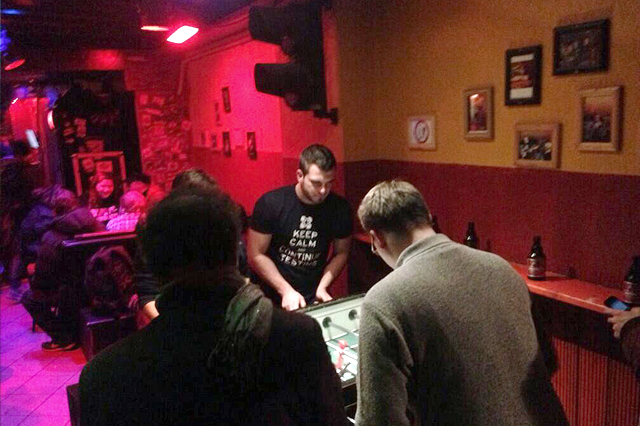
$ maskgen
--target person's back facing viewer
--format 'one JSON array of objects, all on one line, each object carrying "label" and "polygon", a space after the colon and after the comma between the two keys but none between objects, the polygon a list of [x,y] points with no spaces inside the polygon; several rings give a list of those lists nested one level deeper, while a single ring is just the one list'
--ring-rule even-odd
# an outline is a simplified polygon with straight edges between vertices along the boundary
[{"label": "person's back facing viewer", "polygon": [[212,425],[293,424],[342,425],[346,423],[339,380],[332,365],[319,327],[311,317],[275,309],[258,289],[237,273],[236,262],[239,227],[236,207],[226,194],[175,191],[150,211],[142,237],[142,243],[150,269],[164,286],[156,305],[160,315],[143,329],[101,352],[85,367],[80,377],[81,423],[85,425],[177,425]]}]

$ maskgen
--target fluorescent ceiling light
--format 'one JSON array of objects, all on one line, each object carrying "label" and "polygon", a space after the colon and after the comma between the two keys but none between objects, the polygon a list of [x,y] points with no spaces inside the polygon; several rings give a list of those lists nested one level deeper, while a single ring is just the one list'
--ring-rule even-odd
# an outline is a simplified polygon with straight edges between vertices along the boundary
[{"label": "fluorescent ceiling light", "polygon": [[178,44],[183,43],[197,33],[200,29],[193,27],[185,25],[179,28],[172,34],[167,38],[167,41]]}]

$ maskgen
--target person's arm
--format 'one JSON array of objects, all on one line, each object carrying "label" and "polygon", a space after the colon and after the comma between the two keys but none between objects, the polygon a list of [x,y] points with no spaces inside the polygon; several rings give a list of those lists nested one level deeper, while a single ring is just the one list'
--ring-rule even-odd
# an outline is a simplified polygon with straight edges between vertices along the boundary
[{"label": "person's arm", "polygon": [[264,234],[249,228],[247,239],[247,249],[249,262],[252,268],[264,281],[278,292],[282,298],[282,307],[287,310],[292,310],[307,306],[306,305],[304,297],[294,289],[284,278],[278,270],[274,262],[266,255],[272,236],[271,234]]},{"label": "person's arm", "polygon": [[608,320],[612,325],[613,332],[615,337],[620,339],[622,349],[626,358],[631,364],[636,372],[636,377],[640,379],[640,307],[635,307],[628,311],[623,311],[611,309],[606,309],[611,316]]},{"label": "person's arm", "polygon": [[324,302],[329,301],[333,299],[327,290],[330,285],[340,274],[346,265],[351,244],[351,236],[340,239],[335,239],[333,243],[333,255],[324,270],[316,292],[316,297],[319,301]]},{"label": "person's arm", "polygon": [[405,341],[397,325],[377,309],[365,302],[362,306],[359,333],[357,388],[357,403],[356,424],[363,426],[390,425],[409,426],[410,422],[407,416],[408,400],[407,385],[409,378],[409,367],[411,356]]}]

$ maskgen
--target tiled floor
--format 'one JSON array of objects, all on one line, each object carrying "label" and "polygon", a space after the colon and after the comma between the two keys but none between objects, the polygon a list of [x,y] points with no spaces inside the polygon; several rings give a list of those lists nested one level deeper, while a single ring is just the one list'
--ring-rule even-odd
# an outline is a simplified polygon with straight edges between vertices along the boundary
[{"label": "tiled floor", "polygon": [[0,426],[30,426],[34,425],[65,426],[70,424],[68,404],[65,387],[78,382],[80,372],[86,362],[85,358],[81,350],[66,352],[46,352],[41,349],[41,343],[50,339],[39,329],[35,332],[31,332],[31,318],[20,304],[14,304],[7,298],[8,290],[5,286],[0,296]]}]

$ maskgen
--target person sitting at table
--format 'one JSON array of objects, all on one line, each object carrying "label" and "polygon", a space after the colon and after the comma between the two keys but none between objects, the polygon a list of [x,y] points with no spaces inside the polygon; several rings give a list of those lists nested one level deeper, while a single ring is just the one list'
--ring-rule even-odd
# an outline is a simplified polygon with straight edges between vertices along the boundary
[{"label": "person sitting at table", "polygon": [[140,218],[146,211],[146,199],[142,194],[134,190],[130,190],[121,197],[118,216],[109,221],[106,226],[107,231],[134,231]]},{"label": "person sitting at table", "polygon": [[95,175],[91,189],[89,193],[89,205],[92,213],[98,222],[105,223],[114,218],[118,215],[118,200],[121,193],[121,188],[116,187],[114,178],[112,174],[102,172]]},{"label": "person sitting at table", "polygon": [[612,326],[614,337],[620,339],[621,347],[626,358],[630,363],[634,369],[636,377],[640,381],[640,307],[633,307],[628,311],[624,311],[612,309],[606,309],[611,316],[608,321]]}]

